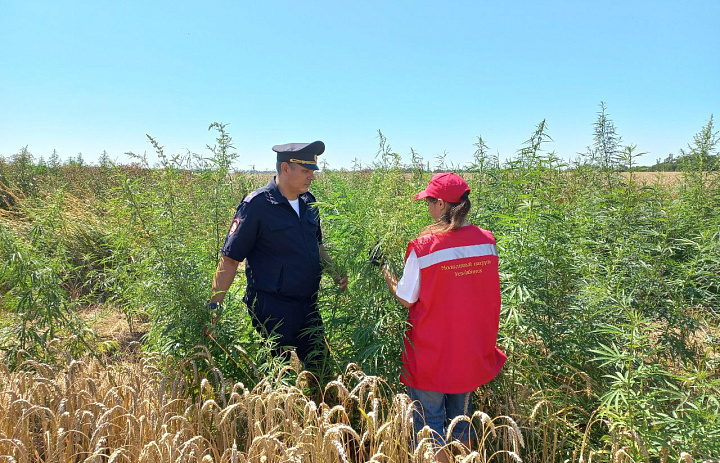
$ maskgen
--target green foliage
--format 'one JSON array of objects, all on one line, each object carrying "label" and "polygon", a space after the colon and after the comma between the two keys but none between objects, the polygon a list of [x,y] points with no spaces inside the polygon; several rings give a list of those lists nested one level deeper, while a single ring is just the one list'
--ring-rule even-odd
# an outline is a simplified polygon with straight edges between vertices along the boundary
[{"label": "green foliage", "polygon": [[62,272],[62,262],[58,259],[47,260],[38,256],[31,244],[25,243],[13,236],[5,226],[0,223],[0,290],[2,294],[0,301],[0,311],[3,315],[3,320],[0,326],[0,345],[4,354],[4,361],[11,366],[16,366],[29,359],[53,362],[58,349],[50,349],[51,343],[59,341],[60,349],[77,356],[84,351],[94,334],[87,328],[79,317],[75,305],[69,302],[66,292],[57,284],[58,274]]},{"label": "green foliage", "polygon": [[[217,145],[209,148],[213,156],[205,158],[192,154],[168,156],[155,138],[147,136],[159,159],[159,165],[152,169],[144,158],[137,157],[148,174],[143,176],[131,176],[119,170],[120,182],[110,210],[115,248],[123,252],[113,276],[118,281],[115,296],[128,321],[147,315],[151,322],[146,341],[152,349],[179,359],[191,356],[202,346],[228,374],[250,383],[259,380],[253,370],[265,355],[262,346],[258,346],[241,303],[233,294],[226,298],[224,314],[218,325],[211,330],[210,314],[204,308],[210,296],[211,281],[219,250],[236,204],[254,183],[249,179],[238,180],[229,170],[232,162],[238,156],[233,151],[232,141],[222,124],[213,124],[209,127],[218,131]],[[242,276],[238,275],[238,288],[242,283]]]},{"label": "green foliage", "polygon": [[[405,329],[406,313],[387,290],[385,282],[378,269],[368,262],[368,251],[378,241],[382,247],[387,261],[398,275],[402,273],[405,246],[418,230],[407,225],[418,222],[423,210],[411,200],[413,194],[424,187],[421,176],[408,181],[408,175],[391,164],[377,164],[372,171],[351,175],[334,172],[323,173],[315,188],[315,194],[319,198],[325,243],[336,262],[349,275],[350,285],[346,293],[339,293],[329,280],[325,282],[321,307],[331,347],[341,365],[353,362],[361,366],[365,372],[384,376],[396,385],[400,373],[399,354]],[[356,191],[371,191],[373,200],[359,200]]]},{"label": "green foliage", "polygon": [[663,160],[658,159],[657,163],[653,166],[642,168],[639,170],[656,171],[674,171],[717,172],[720,168],[720,155],[717,155],[718,133],[715,129],[712,114],[708,122],[699,133],[694,136],[694,144],[688,145],[687,150],[680,149],[680,154],[677,156],[671,153]]},{"label": "green foliage", "polygon": [[[718,141],[712,118],[683,153],[683,174],[674,185],[643,184],[632,171],[639,153],[634,145],[623,146],[603,103],[593,130],[593,146],[571,165],[546,148],[553,142],[543,120],[516,154],[502,164],[480,136],[472,164],[461,170],[472,190],[470,221],[494,232],[499,245],[503,304],[499,343],[510,359],[501,375],[482,389],[478,402],[489,414],[515,416],[528,435],[525,460],[575,460],[582,449],[594,449],[596,459],[615,460],[621,450],[637,461],[657,461],[689,452],[696,458],[711,458],[719,453],[720,335],[720,176],[711,173]],[[51,339],[60,337],[74,353],[93,340],[76,313],[82,307],[103,303],[119,310],[136,330],[148,319],[143,345],[178,362],[193,359],[197,367],[252,384],[283,367],[268,357],[269,348],[253,330],[243,303],[244,275],[239,272],[215,327],[205,309],[220,248],[235,208],[244,195],[268,181],[269,177],[231,171],[238,156],[225,125],[214,123],[209,127],[217,136],[206,157],[191,153],[168,155],[157,140],[147,136],[160,161],[153,167],[140,155],[132,166],[115,166],[104,156],[101,166],[61,165],[54,155],[47,164],[36,163],[26,149],[0,165],[0,308],[4,314],[1,341],[9,363],[27,357],[42,358]],[[411,199],[431,179],[430,164],[412,149],[407,164],[379,131],[379,149],[371,169],[321,172],[311,189],[319,201],[325,244],[334,260],[322,283],[319,298],[328,343],[338,370],[352,361],[369,374],[383,376],[394,390],[399,390],[400,356],[408,312],[392,298],[379,271],[368,262],[368,250],[378,241],[394,272],[401,274],[406,246],[431,220],[424,207]],[[351,283],[341,294],[329,275],[346,272]],[[444,154],[434,159],[435,168],[447,168]]]}]

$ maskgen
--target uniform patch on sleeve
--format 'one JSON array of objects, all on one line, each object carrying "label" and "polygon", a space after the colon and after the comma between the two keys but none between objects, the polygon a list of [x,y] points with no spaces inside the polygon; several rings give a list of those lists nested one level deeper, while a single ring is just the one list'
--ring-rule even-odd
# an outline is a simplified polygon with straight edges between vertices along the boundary
[{"label": "uniform patch on sleeve", "polygon": [[235,217],[231,226],[230,231],[229,229],[229,234],[233,234],[239,225],[240,221],[240,219],[239,217]]}]

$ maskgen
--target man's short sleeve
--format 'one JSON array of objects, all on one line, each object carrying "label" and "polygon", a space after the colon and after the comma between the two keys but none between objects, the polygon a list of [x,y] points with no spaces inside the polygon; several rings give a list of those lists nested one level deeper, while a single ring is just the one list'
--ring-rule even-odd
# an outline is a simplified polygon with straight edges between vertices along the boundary
[{"label": "man's short sleeve", "polygon": [[420,283],[420,267],[418,259],[414,249],[410,251],[410,252],[406,260],[403,274],[397,285],[396,292],[397,296],[410,303],[415,303],[419,299]]},{"label": "man's short sleeve", "polygon": [[260,228],[260,215],[256,205],[249,202],[243,201],[239,205],[221,251],[222,255],[229,257],[237,261],[243,261],[254,247]]}]

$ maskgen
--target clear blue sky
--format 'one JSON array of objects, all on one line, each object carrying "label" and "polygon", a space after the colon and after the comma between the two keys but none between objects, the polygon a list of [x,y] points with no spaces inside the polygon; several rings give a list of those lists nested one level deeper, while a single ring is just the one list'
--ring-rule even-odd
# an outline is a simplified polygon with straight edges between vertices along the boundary
[{"label": "clear blue sky", "polygon": [[645,165],[687,146],[712,115],[720,118],[720,0],[506,1],[130,1],[119,2],[0,0],[0,156],[9,157],[27,145],[33,156],[47,159],[55,148],[63,160],[81,151],[86,162],[96,162],[103,149],[116,161],[126,162],[125,151],[154,153],[144,134],[155,136],[168,153],[207,152],[205,145],[214,143],[214,134],[206,129],[214,121],[226,123],[240,156],[237,169],[274,167],[273,144],[322,140],[328,145],[324,158],[333,168],[350,167],[354,158],[370,165],[378,148],[377,129],[383,132],[394,151],[408,159],[411,147],[432,164],[445,151],[447,161],[459,166],[471,161],[478,134],[502,160],[514,155],[544,118],[554,141],[544,147],[568,160],[591,144],[593,126],[602,100],[625,144],[636,144]]}]

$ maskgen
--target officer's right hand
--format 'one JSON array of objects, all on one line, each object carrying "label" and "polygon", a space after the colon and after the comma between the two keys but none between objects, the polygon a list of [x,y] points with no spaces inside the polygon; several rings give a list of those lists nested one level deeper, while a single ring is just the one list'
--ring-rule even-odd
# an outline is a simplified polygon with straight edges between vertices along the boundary
[{"label": "officer's right hand", "polygon": [[204,331],[206,335],[211,334],[215,327],[216,327],[217,321],[222,312],[222,308],[220,304],[215,302],[208,302],[205,307],[205,312],[209,315],[211,324],[210,328],[205,327]]}]

